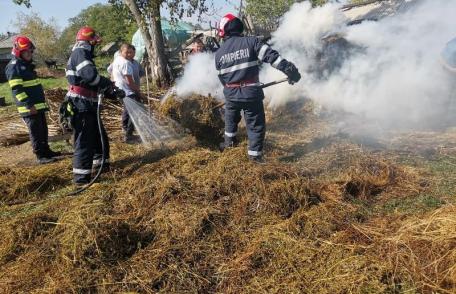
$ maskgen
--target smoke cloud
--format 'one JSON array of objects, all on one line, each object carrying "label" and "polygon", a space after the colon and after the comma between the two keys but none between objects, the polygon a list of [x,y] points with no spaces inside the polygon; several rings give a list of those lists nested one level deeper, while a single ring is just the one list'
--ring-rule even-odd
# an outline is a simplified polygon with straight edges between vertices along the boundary
[{"label": "smoke cloud", "polygon": [[[456,19],[453,14],[456,9],[456,2],[443,0],[423,1],[416,0],[417,5],[407,12],[375,21],[364,22],[358,25],[346,26],[347,20],[336,4],[330,4],[313,10],[308,2],[295,4],[285,16],[279,28],[273,35],[272,43],[283,56],[296,64],[303,74],[303,80],[292,88],[284,86],[268,89],[266,94],[271,98],[270,107],[275,107],[303,96],[311,98],[329,109],[339,109],[356,114],[368,121],[375,121],[386,127],[426,126],[434,120],[443,118],[438,114],[447,110],[452,78],[439,62],[440,53],[448,41],[456,36]],[[335,56],[329,57],[329,63],[340,62],[340,68],[329,70],[331,63],[321,68],[325,60],[325,54],[332,55],[323,39],[332,33],[337,33],[345,38],[349,43],[334,43],[337,49]],[[273,79],[277,73],[267,68],[263,75],[263,79]],[[323,60],[317,56],[323,51]]]},{"label": "smoke cloud", "polygon": [[[328,109],[347,112],[358,116],[357,123],[374,122],[386,128],[391,127],[425,126],[442,118],[442,113],[447,113],[452,85],[456,79],[440,65],[440,54],[446,43],[456,36],[456,19],[453,14],[456,9],[456,1],[440,0],[409,0],[418,3],[415,7],[405,12],[376,21],[366,21],[358,25],[348,26],[348,20],[340,9],[341,4],[331,3],[321,7],[312,8],[309,2],[295,3],[284,16],[278,29],[272,36],[271,45],[286,59],[296,64],[302,75],[302,80],[293,86],[283,84],[265,89],[269,108],[274,109],[290,101],[309,98]],[[185,69],[185,74],[177,84],[178,94],[185,96],[192,92],[206,95],[210,93],[222,99],[222,90],[215,70],[212,53],[193,56]],[[261,73],[261,81],[268,82],[282,78],[284,74],[265,64]]]},{"label": "smoke cloud", "polygon": [[201,53],[199,54],[191,55],[185,67],[183,76],[176,83],[175,91],[177,95],[184,98],[194,94],[198,94],[207,96],[209,94],[219,99],[223,99],[223,88],[218,78],[218,73],[216,69],[215,70],[214,54],[210,53]]}]

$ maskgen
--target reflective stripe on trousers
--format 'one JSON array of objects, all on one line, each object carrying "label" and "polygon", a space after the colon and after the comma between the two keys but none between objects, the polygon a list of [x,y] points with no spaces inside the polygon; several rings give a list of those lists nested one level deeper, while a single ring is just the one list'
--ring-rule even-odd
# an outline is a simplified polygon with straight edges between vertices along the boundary
[{"label": "reflective stripe on trousers", "polygon": [[[38,103],[34,105],[36,110],[40,110],[47,109],[48,107],[48,106],[45,102],[43,103]],[[30,113],[30,109],[24,106],[20,106],[18,107],[17,108],[19,113],[23,114]]]}]

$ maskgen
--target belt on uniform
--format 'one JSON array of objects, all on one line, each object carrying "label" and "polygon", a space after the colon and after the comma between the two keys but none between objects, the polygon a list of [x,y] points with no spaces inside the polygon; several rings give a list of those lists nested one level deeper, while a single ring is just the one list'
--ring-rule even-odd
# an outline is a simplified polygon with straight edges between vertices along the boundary
[{"label": "belt on uniform", "polygon": [[261,83],[253,81],[240,81],[242,82],[234,83],[225,84],[225,87],[230,88],[239,88],[248,87],[257,86],[261,86]]},{"label": "belt on uniform", "polygon": [[69,91],[75,94],[88,98],[97,98],[97,92],[95,91],[89,90],[89,89],[73,85],[70,85],[69,87]]}]

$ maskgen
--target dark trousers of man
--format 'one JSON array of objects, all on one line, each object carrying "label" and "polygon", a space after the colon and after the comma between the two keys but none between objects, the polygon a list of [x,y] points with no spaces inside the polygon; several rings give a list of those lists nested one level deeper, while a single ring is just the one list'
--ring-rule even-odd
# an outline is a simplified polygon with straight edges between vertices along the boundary
[{"label": "dark trousers of man", "polygon": [[[134,126],[132,119],[131,119],[127,108],[124,104],[122,115],[122,126],[125,133],[125,135],[129,136],[132,135],[135,129]],[[135,94],[127,96],[127,97],[132,99],[136,101],[138,101],[139,98]]]},{"label": "dark trousers of man", "polygon": [[109,166],[109,150],[110,152],[108,137],[103,125],[101,135],[98,126],[97,117],[96,113],[92,112],[79,112],[81,113],[76,113],[73,119],[74,131],[74,149],[73,166],[74,182],[84,184],[89,182],[91,178],[92,168],[99,168],[101,164],[103,150],[102,149],[101,136],[104,136],[105,146],[105,166]]},{"label": "dark trousers of man", "polygon": [[29,131],[29,135],[33,150],[37,158],[47,157],[49,151],[48,138],[48,127],[45,112],[39,112],[39,113],[25,117],[23,119],[27,126]]},{"label": "dark trousers of man", "polygon": [[266,130],[266,125],[264,108],[262,100],[250,102],[236,102],[227,100],[225,106],[225,146],[235,145],[237,138],[238,125],[241,119],[241,111],[243,111],[246,125],[249,142],[248,154],[251,156],[262,156],[264,142]]}]

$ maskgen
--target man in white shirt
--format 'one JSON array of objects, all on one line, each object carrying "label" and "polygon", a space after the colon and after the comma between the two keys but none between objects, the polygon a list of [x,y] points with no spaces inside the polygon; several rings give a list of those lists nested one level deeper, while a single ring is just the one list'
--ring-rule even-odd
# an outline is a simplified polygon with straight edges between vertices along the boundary
[{"label": "man in white shirt", "polygon": [[[140,90],[140,79],[142,72],[140,64],[134,60],[135,52],[135,47],[129,44],[123,44],[120,49],[120,53],[114,60],[108,69],[111,76],[117,87],[125,91],[126,96],[137,101],[144,97]],[[133,123],[129,115],[128,110],[124,107],[122,115],[122,124],[125,135],[125,142],[130,143],[134,142],[135,138],[133,137],[134,127]]]}]

